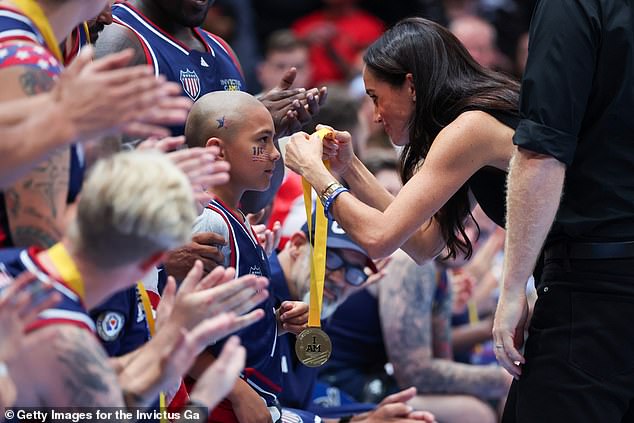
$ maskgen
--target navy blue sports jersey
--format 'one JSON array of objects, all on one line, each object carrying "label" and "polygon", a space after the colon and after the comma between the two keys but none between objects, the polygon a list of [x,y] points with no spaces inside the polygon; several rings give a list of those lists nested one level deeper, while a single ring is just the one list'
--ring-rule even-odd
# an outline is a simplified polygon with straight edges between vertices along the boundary
[{"label": "navy blue sports jersey", "polygon": [[50,281],[54,287],[61,295],[62,300],[54,306],[40,313],[37,320],[26,328],[26,333],[42,327],[55,324],[70,324],[87,330],[94,333],[96,328],[86,310],[83,300],[73,288],[63,280],[55,280],[43,270],[36,257],[40,250],[34,248],[26,249],[3,249],[1,253],[0,274],[3,280],[0,284],[8,282],[6,275],[15,277],[27,270],[40,279]]},{"label": "navy blue sports jersey", "polygon": [[95,323],[97,334],[101,343],[111,357],[122,356],[138,348],[150,340],[149,328],[138,287],[131,287],[114,295],[98,306],[90,310],[90,314]]},{"label": "navy blue sports jersey", "polygon": [[[352,295],[338,307],[331,317],[326,320],[324,329],[331,339],[333,345],[336,345],[329,360],[324,367],[349,367],[352,362],[358,368],[370,368],[377,365],[382,367],[388,360],[386,355],[381,326],[377,299],[365,289]],[[358,353],[363,350],[363,354]]]},{"label": "navy blue sports jersey", "polygon": [[74,29],[71,36],[73,41],[73,44],[70,49],[64,52],[64,62],[66,66],[81,52],[82,48],[90,43],[89,33],[87,31],[87,24],[82,24]]},{"label": "navy blue sports jersey", "polygon": [[[277,324],[275,312],[275,297],[272,292],[268,299],[257,306],[265,310],[265,318],[237,333],[247,351],[246,367],[243,373],[247,381],[266,401],[269,407],[277,407],[277,395],[281,390],[281,376],[279,351],[277,344]],[[228,241],[224,251],[226,264],[236,268],[236,278],[248,274],[270,277],[270,270],[268,260],[253,231],[242,215],[236,215],[219,200],[212,200],[197,219],[194,225],[194,232],[206,232],[211,231],[224,235]],[[210,347],[213,354],[217,356],[224,342],[220,341]]]},{"label": "navy blue sports jersey", "polygon": [[[115,3],[113,7],[113,22],[126,28],[133,32],[142,46],[145,53],[147,63],[154,67],[155,76],[163,75],[169,80],[181,84],[185,95],[189,96],[193,101],[210,92],[228,90],[241,91],[246,89],[244,79],[238,62],[227,43],[220,38],[198,28],[193,29],[194,33],[206,47],[206,52],[191,50],[182,43],[163,31],[135,8],[127,3]],[[184,135],[184,125],[171,127],[172,135]]]},{"label": "navy blue sports jersey", "polygon": [[[318,369],[308,367],[302,364],[296,356],[294,347],[296,336],[292,334],[285,334],[278,339],[278,343],[280,351],[280,361],[282,376],[282,386],[283,390],[279,396],[279,400],[283,407],[290,407],[298,409],[304,409],[310,406],[313,390],[317,379]],[[291,301],[293,300],[289,291],[288,285],[276,255],[274,253],[270,258],[271,275],[270,282],[271,289],[275,294],[278,303],[280,304],[284,301]]]},{"label": "navy blue sports jersey", "polygon": [[[0,6],[0,70],[16,66],[29,67],[43,71],[53,78],[57,78],[63,67],[48,49],[41,34],[28,18],[15,9]],[[70,162],[69,189],[67,201],[73,203],[81,188],[85,172],[83,148],[80,144],[71,147]],[[4,195],[0,191],[0,246],[14,246],[10,233]]]}]

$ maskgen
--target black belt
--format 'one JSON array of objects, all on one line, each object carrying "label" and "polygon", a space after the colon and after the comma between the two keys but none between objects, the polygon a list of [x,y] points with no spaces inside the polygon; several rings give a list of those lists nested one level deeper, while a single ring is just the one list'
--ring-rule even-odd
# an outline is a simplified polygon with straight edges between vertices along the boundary
[{"label": "black belt", "polygon": [[627,241],[623,242],[576,242],[564,243],[560,242],[546,247],[544,251],[544,257],[546,260],[553,259],[611,259],[634,258],[634,241]]}]

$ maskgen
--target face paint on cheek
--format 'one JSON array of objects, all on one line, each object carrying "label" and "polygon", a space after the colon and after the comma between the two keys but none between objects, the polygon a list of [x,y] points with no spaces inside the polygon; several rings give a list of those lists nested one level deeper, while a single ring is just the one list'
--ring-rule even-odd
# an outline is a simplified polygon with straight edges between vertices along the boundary
[{"label": "face paint on cheek", "polygon": [[271,154],[265,151],[265,147],[259,147],[261,146],[255,147],[256,146],[252,147],[252,161],[257,162],[267,162],[271,161]]}]

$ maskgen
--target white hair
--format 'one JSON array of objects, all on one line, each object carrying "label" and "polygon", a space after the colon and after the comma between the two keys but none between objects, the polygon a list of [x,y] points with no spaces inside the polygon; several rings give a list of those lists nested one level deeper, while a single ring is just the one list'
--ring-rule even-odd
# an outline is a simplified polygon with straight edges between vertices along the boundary
[{"label": "white hair", "polygon": [[193,192],[188,179],[165,155],[157,152],[134,151],[119,153],[96,163],[82,188],[76,216],[69,229],[68,235],[76,251],[91,260],[96,266],[117,267],[146,259],[157,253],[170,250],[191,240],[191,228],[196,216]]}]

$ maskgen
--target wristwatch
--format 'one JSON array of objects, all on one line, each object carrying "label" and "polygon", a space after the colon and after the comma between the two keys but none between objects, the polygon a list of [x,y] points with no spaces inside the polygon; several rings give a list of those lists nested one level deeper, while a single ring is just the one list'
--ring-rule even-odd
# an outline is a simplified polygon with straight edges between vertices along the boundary
[{"label": "wristwatch", "polygon": [[336,181],[332,181],[326,188],[319,196],[320,201],[325,208],[326,203],[328,199],[334,192],[340,188],[344,188],[343,185]]}]

